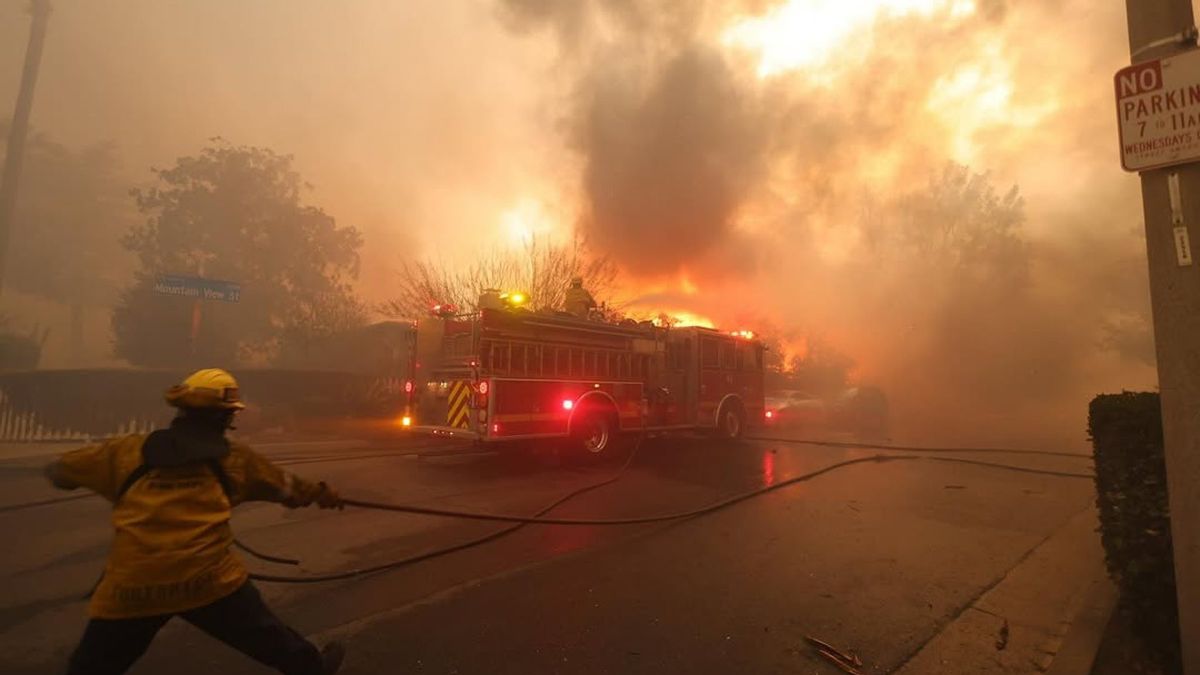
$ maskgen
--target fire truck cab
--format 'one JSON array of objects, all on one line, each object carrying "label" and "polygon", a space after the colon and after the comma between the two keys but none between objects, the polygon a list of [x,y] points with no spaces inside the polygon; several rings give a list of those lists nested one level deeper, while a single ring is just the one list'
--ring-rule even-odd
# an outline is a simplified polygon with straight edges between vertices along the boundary
[{"label": "fire truck cab", "polygon": [[739,438],[750,424],[761,423],[764,411],[763,346],[747,332],[727,333],[699,327],[669,328],[629,321],[619,324],[583,319],[562,313],[536,313],[517,308],[487,308],[469,315],[430,317],[418,322],[413,378],[406,415],[413,430],[437,435],[470,438],[486,443],[553,438],[571,439],[574,448],[591,457],[609,453],[624,435],[675,430],[701,430],[729,438]]}]

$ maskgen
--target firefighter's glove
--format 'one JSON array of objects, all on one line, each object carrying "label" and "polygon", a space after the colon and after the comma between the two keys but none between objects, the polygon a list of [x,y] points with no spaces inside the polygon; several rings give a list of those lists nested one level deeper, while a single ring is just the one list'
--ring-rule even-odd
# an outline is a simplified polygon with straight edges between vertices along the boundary
[{"label": "firefighter's glove", "polygon": [[281,502],[289,508],[306,507],[315,503],[322,509],[336,508],[341,509],[343,505],[336,491],[323,482],[317,483],[298,482],[292,489],[292,494]]},{"label": "firefighter's glove", "polygon": [[44,467],[43,474],[52,485],[61,490],[73,490],[81,486],[69,477],[66,474],[61,462],[56,461],[48,464]]},{"label": "firefighter's glove", "polygon": [[332,488],[322,481],[318,486],[318,490],[314,500],[320,509],[335,509],[342,510],[344,505],[337,491]]}]

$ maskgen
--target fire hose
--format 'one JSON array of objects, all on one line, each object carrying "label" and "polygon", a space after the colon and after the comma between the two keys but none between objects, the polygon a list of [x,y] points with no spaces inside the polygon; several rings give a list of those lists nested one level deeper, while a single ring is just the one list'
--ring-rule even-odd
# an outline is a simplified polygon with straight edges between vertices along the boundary
[{"label": "fire hose", "polygon": [[916,455],[904,455],[896,456],[875,455],[868,457],[848,460],[761,488],[742,493],[693,510],[650,516],[610,519],[564,518],[550,518],[539,516],[518,516],[404,505],[365,500],[343,499],[343,504],[363,508],[421,515],[450,517],[462,519],[530,524],[600,526],[644,524],[689,518],[712,513],[743,501],[804,482],[838,469],[862,463],[921,460],[962,463],[1008,470],[1065,477],[1092,479],[1093,474],[1053,471],[955,458],[924,457]]},{"label": "fire hose", "polygon": [[1014,454],[1089,459],[1093,459],[1091,454],[1028,449],[976,447],[970,448],[910,446],[906,445],[864,443],[777,437],[756,437],[745,438],[749,441],[781,443],[852,449],[874,449],[892,451],[931,453],[972,453],[995,454]]},{"label": "fire hose", "polygon": [[[530,524],[581,526],[623,526],[680,520],[707,515],[745,501],[796,485],[853,465],[907,461],[928,461],[965,464],[995,469],[1060,477],[1093,480],[1094,474],[1042,469],[959,458],[912,455],[875,455],[843,461],[760,488],[743,492],[696,509],[651,516],[605,519],[581,518],[547,518],[545,514],[577,496],[613,483],[620,479],[631,465],[644,439],[640,437],[624,463],[611,477],[570,492],[530,516],[511,515],[417,506],[348,498],[341,500],[345,505],[366,509],[410,514],[507,523],[511,524],[494,532],[451,546],[360,569],[306,576],[289,576],[252,573],[251,578],[259,581],[282,583],[314,583],[348,579],[402,567],[483,544],[500,538]],[[1089,455],[1033,450],[931,448],[902,448],[898,446],[870,446],[844,444],[848,447],[870,447],[887,450],[905,449],[927,452],[979,452],[1028,454],[1085,458]],[[265,560],[289,564],[299,564],[292,559],[262,556],[240,542],[235,542],[244,550]],[[788,439],[751,439],[790,443],[822,445],[826,442]],[[829,441],[835,447],[842,446]]]},{"label": "fire hose", "polygon": [[[527,523],[519,522],[487,534],[450,546],[388,562],[359,569],[315,575],[301,576],[288,576],[251,573],[250,578],[258,581],[296,584],[324,582],[348,579],[399,568],[484,544],[506,536],[524,527]],[[537,518],[575,497],[611,484],[620,479],[631,465],[645,437],[639,436],[638,441],[621,467],[610,477],[574,490],[537,511],[532,517]],[[253,551],[235,539],[235,544],[255,556]],[[353,505],[368,504],[371,502],[351,502],[343,498],[343,503]],[[286,559],[288,564],[299,564],[299,562]]]}]

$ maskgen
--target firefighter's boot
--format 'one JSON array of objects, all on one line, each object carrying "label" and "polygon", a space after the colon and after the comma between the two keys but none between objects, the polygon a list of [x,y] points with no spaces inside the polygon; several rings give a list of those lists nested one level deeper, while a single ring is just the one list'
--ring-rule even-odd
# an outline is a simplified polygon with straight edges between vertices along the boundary
[{"label": "firefighter's boot", "polygon": [[334,641],[325,645],[321,651],[322,669],[323,675],[333,675],[338,672],[345,656],[345,649],[342,643]]}]

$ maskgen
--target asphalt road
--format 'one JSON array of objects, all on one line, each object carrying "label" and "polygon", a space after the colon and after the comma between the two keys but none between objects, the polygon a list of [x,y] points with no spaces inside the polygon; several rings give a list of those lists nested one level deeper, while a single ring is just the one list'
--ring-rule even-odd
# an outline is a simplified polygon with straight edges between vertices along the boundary
[{"label": "asphalt road", "polygon": [[[666,523],[621,527],[533,525],[483,546],[348,581],[297,585],[259,584],[276,611],[304,634],[348,643],[347,673],[837,673],[803,643],[806,634],[852,649],[865,659],[864,673],[891,673],[1043,540],[1092,503],[1091,481],[943,462],[909,461],[853,465],[704,517]],[[59,673],[86,620],[83,596],[103,567],[109,536],[106,503],[91,497],[20,509],[21,504],[64,496],[44,485],[38,472],[46,457],[20,456],[0,462],[0,526],[9,545],[0,560],[0,673]],[[301,475],[330,482],[353,497],[528,515],[568,492],[611,476],[615,467],[574,467],[531,453],[404,456],[399,444],[340,443],[264,445],[263,450]],[[552,513],[564,517],[628,517],[690,508],[876,451],[764,443],[724,444],[694,439],[647,441],[619,482],[577,497]],[[331,512],[256,504],[238,508],[234,526],[242,540],[263,552],[302,559],[299,568],[248,560],[256,572],[302,576],[372,566],[465,541],[503,525],[359,510]],[[267,671],[177,620],[167,626],[132,673],[258,673]],[[1058,471],[1087,472],[1090,463],[1069,457],[953,455]]]}]

